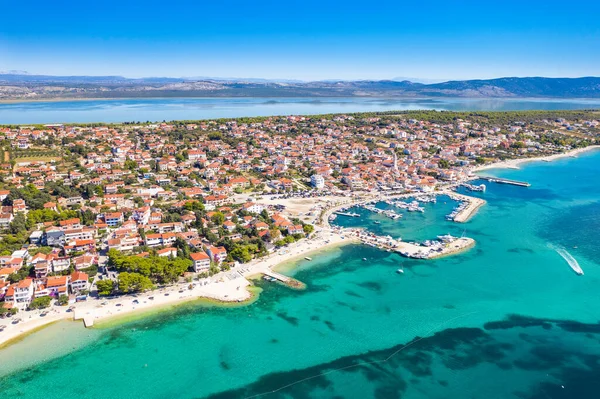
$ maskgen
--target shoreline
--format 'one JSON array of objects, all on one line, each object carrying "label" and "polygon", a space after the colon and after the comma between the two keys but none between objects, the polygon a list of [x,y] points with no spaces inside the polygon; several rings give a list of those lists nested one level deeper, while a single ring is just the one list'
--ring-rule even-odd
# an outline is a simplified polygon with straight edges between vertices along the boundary
[{"label": "shoreline", "polygon": [[[588,102],[592,102],[597,99],[593,97],[566,97],[562,98],[550,97],[536,97],[532,96],[520,97],[474,97],[452,96],[442,97],[422,95],[412,96],[399,96],[389,95],[385,96],[359,95],[350,95],[338,96],[333,95],[309,96],[256,96],[258,95],[248,96],[241,95],[235,96],[149,96],[125,97],[75,97],[71,98],[67,97],[33,98],[22,98],[0,99],[0,104],[48,102],[91,101],[95,101],[142,100],[147,99],[151,100],[160,99],[227,99],[270,98],[355,98],[364,99],[375,98],[386,99],[409,100],[433,100],[448,99],[471,100],[512,100],[535,101],[560,102],[563,101]],[[588,108],[582,108],[583,111]],[[517,110],[507,112],[516,112]]]},{"label": "shoreline", "polygon": [[30,335],[31,335],[55,324],[59,322],[67,319],[58,318],[58,319],[52,321],[32,328],[13,337],[0,343],[0,351],[10,346],[18,343],[22,341]]},{"label": "shoreline", "polygon": [[[325,252],[342,246],[362,243],[358,239],[342,232],[335,231],[330,227],[328,217],[339,208],[357,205],[375,199],[368,197],[336,204],[324,211],[321,227],[313,233],[313,237],[296,243],[289,247],[281,249],[264,258],[254,260],[200,282],[195,282],[193,289],[188,289],[189,283],[182,283],[135,295],[124,295],[111,299],[101,298],[79,303],[73,312],[68,312],[68,307],[54,307],[46,309],[19,313],[12,319],[0,320],[0,350],[20,341],[27,336],[37,332],[61,320],[83,321],[84,326],[103,328],[141,318],[196,301],[203,306],[246,306],[256,300],[260,294],[248,279],[267,270],[287,272],[293,270],[301,259],[313,253]],[[600,145],[593,145],[563,153],[540,157],[516,159],[498,162],[473,168],[470,172],[474,173],[488,169],[505,168],[519,169],[519,165],[539,161],[551,161],[568,157],[574,157],[579,154],[600,149]],[[479,208],[487,202],[478,198],[442,191],[435,194],[457,195],[470,202],[456,222],[464,223],[474,216]],[[442,256],[447,256],[473,247],[474,242],[456,251],[450,251]],[[413,193],[394,195],[394,197],[410,197]],[[11,324],[14,319],[22,319],[18,324]]]},{"label": "shoreline", "polygon": [[117,314],[113,314],[97,319],[92,327],[86,327],[100,330],[117,326],[127,323],[133,322],[169,311],[178,309],[188,305],[192,306],[211,307],[223,307],[227,308],[247,306],[253,303],[259,296],[262,291],[257,287],[251,285],[246,288],[250,294],[247,299],[239,302],[227,302],[205,297],[195,297],[179,298],[175,301],[147,307],[134,309],[127,312]]},{"label": "shoreline", "polygon": [[[309,254],[330,250],[340,246],[359,243],[358,241],[326,229],[315,231],[313,238],[301,241],[288,248],[281,249],[264,258],[255,260],[214,276],[207,281],[194,282],[195,286],[189,290],[190,283],[183,283],[133,295],[129,294],[111,298],[89,299],[85,302],[80,302],[73,311],[69,313],[69,307],[54,306],[43,310],[21,312],[12,319],[0,319],[0,350],[20,341],[27,336],[37,332],[61,320],[81,322],[85,328],[105,328],[142,318],[187,304],[197,302],[199,306],[246,306],[254,302],[259,297],[260,291],[248,280],[253,276],[261,274],[266,270],[286,270],[286,265],[293,264]],[[17,325],[11,322],[16,319],[22,319]]]},{"label": "shoreline", "polygon": [[[218,281],[204,286],[197,284],[192,290],[186,289],[188,284],[172,286],[133,295],[123,295],[110,299],[106,298],[90,299],[81,303],[72,312],[68,306],[61,307],[53,306],[43,310],[25,311],[16,314],[15,319],[22,319],[19,323],[13,324],[10,319],[0,320],[5,322],[0,325],[4,327],[0,333],[0,350],[10,345],[33,333],[37,332],[59,321],[70,321],[81,322],[85,328],[101,327],[111,323],[113,320],[124,319],[123,323],[128,322],[133,315],[143,317],[155,312],[159,313],[190,302],[201,301],[206,305],[223,306],[244,306],[253,302],[257,297],[256,293],[252,292],[250,282],[242,278],[225,282]],[[242,284],[244,289],[239,285],[234,288],[232,284],[237,280]],[[140,303],[134,304],[134,299]],[[46,316],[40,316],[46,312]]]},{"label": "shoreline", "polygon": [[[86,101],[110,101],[133,100],[164,100],[211,99],[304,99],[308,98],[339,99],[359,99],[408,100],[437,100],[439,97],[418,96],[414,97],[410,96],[406,97],[386,96],[356,96],[350,95],[338,96],[334,95],[322,96],[241,96],[175,96],[171,97],[167,96],[113,97],[94,97],[84,98],[80,97],[72,98],[59,97],[49,98],[39,98],[31,99],[27,98],[15,99],[0,99],[0,105],[5,104],[20,104],[41,103],[46,102],[50,103]],[[550,100],[550,98],[526,98],[532,101],[539,100]],[[478,100],[487,98],[475,98],[465,97],[467,99]],[[574,98],[573,101],[584,100],[587,98]]]},{"label": "shoreline", "polygon": [[485,165],[477,166],[471,169],[469,173],[473,174],[483,171],[493,169],[520,169],[521,165],[532,162],[551,162],[555,160],[570,157],[575,157],[580,154],[600,149],[600,145],[589,145],[591,146],[573,149],[566,152],[544,156],[527,158],[519,158],[495,162]]}]

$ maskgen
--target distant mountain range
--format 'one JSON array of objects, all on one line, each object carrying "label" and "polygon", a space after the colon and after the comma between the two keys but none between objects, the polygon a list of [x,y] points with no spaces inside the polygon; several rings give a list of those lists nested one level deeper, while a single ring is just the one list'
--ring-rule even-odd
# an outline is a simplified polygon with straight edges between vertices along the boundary
[{"label": "distant mountain range", "polygon": [[507,98],[543,97],[548,98],[600,98],[600,77],[562,78],[527,77],[523,78],[512,77],[483,80],[450,81],[439,83],[419,83],[406,80],[315,81],[307,82],[292,80],[245,79],[235,78],[178,78],[156,77],[135,79],[118,76],[60,76],[32,75],[24,73],[0,73],[0,99],[8,100],[31,99],[83,98],[182,97],[355,97],[457,97],[480,98],[488,97]]}]

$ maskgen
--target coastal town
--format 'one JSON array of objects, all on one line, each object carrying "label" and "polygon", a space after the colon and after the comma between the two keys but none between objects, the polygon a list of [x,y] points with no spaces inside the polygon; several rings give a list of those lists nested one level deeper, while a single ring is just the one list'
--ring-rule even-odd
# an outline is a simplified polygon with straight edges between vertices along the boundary
[{"label": "coastal town", "polygon": [[[600,115],[592,112],[493,113],[410,112],[308,116],[290,116],[178,122],[75,125],[0,126],[0,230],[0,343],[60,318],[83,319],[88,327],[101,318],[200,297],[236,302],[252,299],[251,279],[255,274],[293,286],[295,281],[274,270],[277,265],[328,246],[359,242],[397,252],[403,256],[427,259],[465,249],[475,244],[469,237],[444,237],[428,247],[415,243],[390,241],[359,231],[329,225],[333,214],[357,205],[373,210],[376,202],[445,194],[463,204],[450,218],[456,222],[466,222],[485,201],[453,191],[460,186],[469,185],[476,171],[502,164],[514,167],[523,160],[574,154],[599,143]],[[416,205],[394,202],[398,206],[420,208]]]}]

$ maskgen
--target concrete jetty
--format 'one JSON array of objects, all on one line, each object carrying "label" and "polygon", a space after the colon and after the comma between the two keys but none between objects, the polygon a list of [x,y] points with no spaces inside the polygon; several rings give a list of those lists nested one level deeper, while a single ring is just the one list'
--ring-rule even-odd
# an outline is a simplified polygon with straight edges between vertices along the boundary
[{"label": "concrete jetty", "polygon": [[493,177],[483,176],[479,176],[479,178],[487,181],[496,183],[513,185],[517,186],[526,187],[530,187],[531,185],[530,183],[508,179]]},{"label": "concrete jetty", "polygon": [[273,271],[271,270],[263,270],[262,273],[267,276],[275,279],[284,283],[287,283],[292,279],[289,277]]},{"label": "concrete jetty", "polygon": [[482,199],[468,196],[457,193],[451,192],[447,194],[450,198],[456,201],[466,202],[467,204],[457,213],[453,216],[452,220],[459,223],[465,223],[475,214],[478,209],[486,203],[486,201]]},{"label": "concrete jetty", "polygon": [[435,244],[431,246],[423,246],[418,244],[402,242],[396,249],[396,252],[408,258],[425,259],[433,259],[457,253],[467,249],[475,245],[475,240],[467,237],[461,237],[449,242]]},{"label": "concrete jetty", "polygon": [[95,315],[95,311],[93,310],[86,310],[86,311],[79,309],[75,309],[73,313],[73,320],[82,320],[86,328],[92,327],[94,324]]},{"label": "concrete jetty", "polygon": [[300,281],[295,279],[273,271],[269,269],[260,271],[262,274],[278,281],[284,284],[289,287],[296,289],[302,289],[306,288],[306,285]]},{"label": "concrete jetty", "polygon": [[432,259],[453,254],[462,251],[471,247],[476,243],[472,238],[464,237],[459,238],[448,236],[440,236],[438,241],[426,241],[425,245],[417,243],[404,242],[400,240],[395,240],[389,237],[381,237],[359,231],[357,235],[362,242],[367,245],[391,252],[395,252],[405,257],[417,259]]},{"label": "concrete jetty", "polygon": [[87,328],[92,327],[94,324],[94,317],[90,315],[88,315],[83,318],[84,326]]}]

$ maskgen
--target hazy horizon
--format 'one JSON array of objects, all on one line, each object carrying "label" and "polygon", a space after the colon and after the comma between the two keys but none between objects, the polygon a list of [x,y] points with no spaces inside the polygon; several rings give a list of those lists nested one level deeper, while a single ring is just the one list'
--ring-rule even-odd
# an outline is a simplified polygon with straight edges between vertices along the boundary
[{"label": "hazy horizon", "polygon": [[32,73],[28,71],[16,70],[8,70],[4,71],[0,70],[0,75],[46,76],[59,78],[76,77],[118,77],[126,79],[185,79],[189,80],[193,79],[204,80],[235,80],[289,82],[301,82],[305,83],[314,82],[343,81],[410,81],[414,83],[432,84],[451,81],[472,80],[489,80],[511,78],[557,78],[574,79],[596,77],[600,77],[600,72],[598,75],[576,76],[499,76],[479,78],[454,79],[405,77],[396,76],[396,77],[376,79],[374,78],[361,78],[351,79],[329,78],[314,80],[307,80],[291,78],[272,78],[249,76],[239,76],[235,77],[219,76],[129,76],[122,74],[94,75],[82,74],[69,74],[65,75],[42,73]]}]

